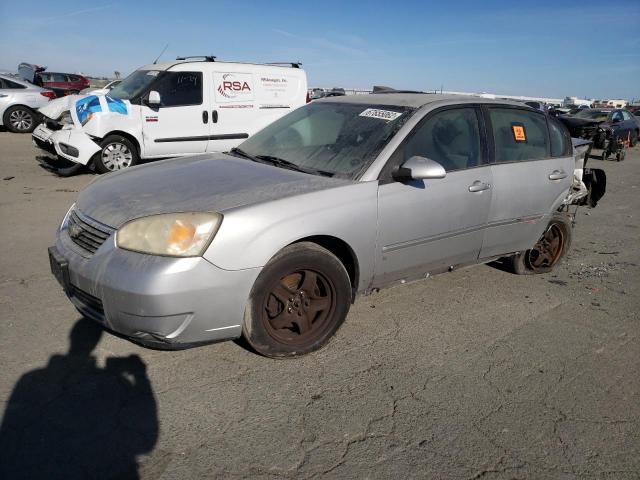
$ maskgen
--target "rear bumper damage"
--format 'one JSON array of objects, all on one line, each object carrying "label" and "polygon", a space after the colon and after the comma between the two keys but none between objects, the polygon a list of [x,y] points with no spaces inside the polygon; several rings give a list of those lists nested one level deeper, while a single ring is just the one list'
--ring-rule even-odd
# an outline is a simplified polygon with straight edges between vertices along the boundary
[{"label": "rear bumper damage", "polygon": [[572,138],[573,145],[575,164],[573,183],[571,188],[562,206],[575,205],[593,208],[597,205],[598,201],[603,197],[606,189],[606,173],[601,169],[586,168],[586,164],[593,146],[593,142],[587,140]]}]

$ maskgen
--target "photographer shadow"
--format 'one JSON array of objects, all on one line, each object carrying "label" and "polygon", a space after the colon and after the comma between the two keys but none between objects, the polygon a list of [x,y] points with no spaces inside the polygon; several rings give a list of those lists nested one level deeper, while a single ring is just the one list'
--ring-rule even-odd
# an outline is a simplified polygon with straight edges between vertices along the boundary
[{"label": "photographer shadow", "polygon": [[70,347],[67,354],[52,356],[45,367],[24,374],[16,384],[8,401],[0,428],[0,478],[13,479],[53,479],[104,478],[139,479],[137,456],[152,451],[157,441],[159,428],[156,403],[143,361],[137,355],[107,358],[104,369],[97,366],[96,357],[91,355],[102,335],[102,328],[91,320],[81,319],[73,327],[70,334]]}]

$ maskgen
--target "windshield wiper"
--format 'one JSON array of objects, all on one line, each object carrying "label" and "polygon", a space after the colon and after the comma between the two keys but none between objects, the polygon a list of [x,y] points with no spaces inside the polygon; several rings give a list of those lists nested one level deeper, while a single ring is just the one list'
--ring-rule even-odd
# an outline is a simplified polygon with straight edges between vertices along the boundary
[{"label": "windshield wiper", "polygon": [[237,147],[233,147],[229,152],[230,153],[235,154],[244,158],[246,158],[253,161],[259,162],[259,160],[255,157],[249,154],[243,150]]},{"label": "windshield wiper", "polygon": [[305,173],[332,177],[335,173],[322,170],[305,167],[301,166],[289,161],[275,156],[267,155],[256,155],[255,158],[261,160],[268,162],[275,166],[287,168]]}]

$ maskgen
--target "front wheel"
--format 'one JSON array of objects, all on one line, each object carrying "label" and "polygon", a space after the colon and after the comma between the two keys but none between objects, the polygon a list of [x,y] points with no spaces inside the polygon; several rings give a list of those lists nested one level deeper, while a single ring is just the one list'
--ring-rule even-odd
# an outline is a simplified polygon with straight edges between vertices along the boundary
[{"label": "front wheel", "polygon": [[540,274],[549,272],[564,258],[570,247],[572,239],[572,228],[571,221],[568,215],[563,213],[555,213],[542,236],[534,246],[533,248],[517,254],[511,257],[513,271],[517,274]]},{"label": "front wheel", "polygon": [[119,135],[110,135],[101,142],[101,151],[97,153],[93,160],[96,170],[100,173],[106,173],[121,170],[136,165],[138,161],[138,156],[137,149],[129,139]]},{"label": "front wheel", "polygon": [[9,131],[16,133],[30,133],[36,128],[36,113],[28,107],[19,105],[11,107],[6,110],[2,121]]},{"label": "front wheel", "polygon": [[346,268],[335,255],[314,243],[303,242],[287,246],[265,266],[255,283],[245,313],[243,335],[250,345],[260,354],[274,358],[283,358],[303,355],[319,349],[327,343],[346,318],[352,299],[351,286]]}]

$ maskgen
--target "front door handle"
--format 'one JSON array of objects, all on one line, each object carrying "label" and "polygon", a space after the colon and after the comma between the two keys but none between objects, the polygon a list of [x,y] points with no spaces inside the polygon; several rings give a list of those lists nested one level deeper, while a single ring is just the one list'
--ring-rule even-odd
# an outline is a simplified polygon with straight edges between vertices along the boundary
[{"label": "front door handle", "polygon": [[549,180],[559,180],[563,179],[567,177],[567,175],[564,171],[560,170],[555,170],[548,176]]},{"label": "front door handle", "polygon": [[208,110],[207,112],[206,110],[202,112],[202,119],[203,123],[207,124],[208,122]]},{"label": "front door handle", "polygon": [[478,180],[476,180],[468,188],[469,192],[479,192],[490,189],[492,185],[485,183],[484,183]]}]

